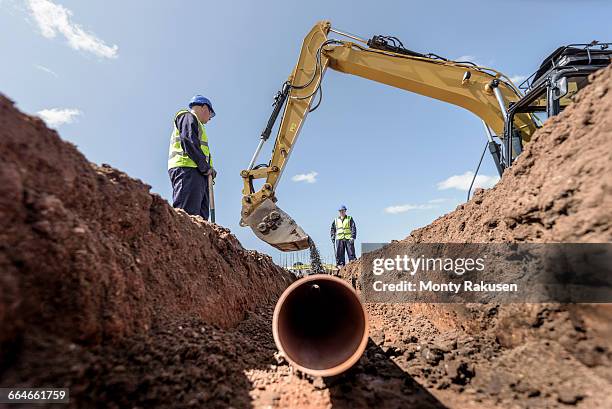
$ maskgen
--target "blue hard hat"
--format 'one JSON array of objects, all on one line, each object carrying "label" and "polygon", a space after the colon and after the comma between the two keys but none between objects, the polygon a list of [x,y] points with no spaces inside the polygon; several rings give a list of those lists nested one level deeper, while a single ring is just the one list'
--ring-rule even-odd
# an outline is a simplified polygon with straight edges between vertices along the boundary
[{"label": "blue hard hat", "polygon": [[209,99],[199,94],[198,94],[193,97],[189,103],[189,108],[191,108],[195,105],[207,105],[210,110],[211,114],[210,118],[212,118],[215,116],[215,112]]},{"label": "blue hard hat", "polygon": [[338,211],[342,210],[346,211],[347,209],[348,208],[344,205],[341,205],[338,209]]}]

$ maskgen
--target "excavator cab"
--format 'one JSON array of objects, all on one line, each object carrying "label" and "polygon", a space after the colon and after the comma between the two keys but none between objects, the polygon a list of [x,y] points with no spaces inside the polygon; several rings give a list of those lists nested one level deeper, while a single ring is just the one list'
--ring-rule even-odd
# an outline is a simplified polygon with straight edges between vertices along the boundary
[{"label": "excavator cab", "polygon": [[535,119],[535,123],[539,128],[545,120],[562,112],[571,102],[574,95],[588,84],[588,75],[610,64],[612,57],[611,43],[601,43],[594,41],[588,44],[573,44],[560,47],[544,60],[538,70],[518,86],[526,93],[520,100],[510,106],[508,110],[508,120],[504,130],[505,136],[505,152],[512,150],[513,155],[506,155],[505,167],[509,167],[522,150],[522,140],[516,136],[522,132],[522,125],[516,122],[517,114],[529,114]]}]

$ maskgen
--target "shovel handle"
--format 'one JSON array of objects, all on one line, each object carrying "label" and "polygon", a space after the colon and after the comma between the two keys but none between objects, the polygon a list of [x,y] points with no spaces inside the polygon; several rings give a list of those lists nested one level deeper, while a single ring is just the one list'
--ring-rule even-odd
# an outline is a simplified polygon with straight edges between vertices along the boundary
[{"label": "shovel handle", "polygon": [[213,179],[212,174],[209,174],[208,177],[209,200],[210,218],[211,222],[215,224],[215,203],[214,196]]}]

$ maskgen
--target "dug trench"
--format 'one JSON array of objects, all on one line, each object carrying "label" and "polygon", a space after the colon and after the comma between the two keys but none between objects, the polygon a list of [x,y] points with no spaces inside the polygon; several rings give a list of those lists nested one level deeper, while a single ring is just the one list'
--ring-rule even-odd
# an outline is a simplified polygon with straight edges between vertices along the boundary
[{"label": "dug trench", "polygon": [[[163,198],[149,192],[150,187],[108,166],[95,166],[38,119],[20,113],[8,99],[0,97],[0,343],[0,386],[61,386],[70,388],[71,407],[350,407],[431,408],[612,407],[612,331],[610,306],[542,304],[512,305],[367,304],[372,335],[364,356],[351,370],[333,378],[313,378],[294,371],[276,352],[271,331],[271,316],[275,301],[294,278],[264,255],[244,249],[228,230],[171,208]],[[472,200],[404,239],[416,242],[611,242],[612,176],[612,69],[595,74],[593,81],[562,114],[548,121],[513,167],[491,191],[477,191]],[[340,272],[348,280],[359,275],[359,259]]]}]

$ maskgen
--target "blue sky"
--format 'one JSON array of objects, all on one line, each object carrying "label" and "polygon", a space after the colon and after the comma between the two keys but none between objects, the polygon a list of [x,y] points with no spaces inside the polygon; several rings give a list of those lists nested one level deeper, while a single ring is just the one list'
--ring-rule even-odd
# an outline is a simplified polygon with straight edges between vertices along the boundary
[{"label": "blue sky", "polygon": [[[272,97],[295,65],[303,37],[317,20],[330,19],[334,27],[368,38],[378,33],[398,36],[408,48],[454,58],[465,57],[513,76],[531,75],[543,58],[561,44],[612,40],[612,3],[605,1],[441,1],[421,2],[309,1],[291,6],[285,1],[152,1],[0,0],[0,90],[26,112],[42,115],[93,162],[108,163],[151,185],[153,191],[169,199],[171,191],[166,169],[168,143],[173,115],[197,92],[212,99],[217,115],[207,128],[219,175],[216,186],[217,222],[230,228],[246,247],[265,251],[279,260],[279,252],[257,239],[248,229],[238,227],[242,182],[238,172],[246,167],[271,110]],[[309,117],[277,191],[280,205],[318,242],[326,259],[332,258],[328,232],[338,204],[346,204],[357,223],[360,241],[381,242],[405,237],[411,230],[427,224],[465,200],[461,175],[474,169],[485,142],[481,120],[460,108],[330,70],[325,79],[323,105]],[[489,156],[481,169],[485,185],[496,175]],[[271,140],[260,159],[267,162],[272,144]]]}]

